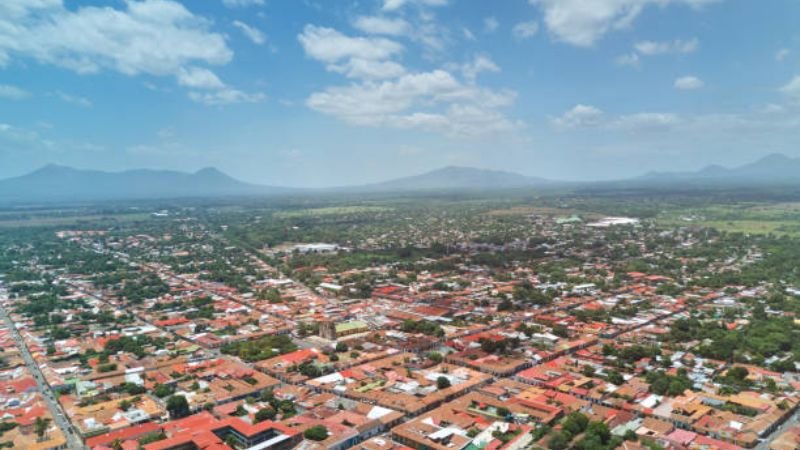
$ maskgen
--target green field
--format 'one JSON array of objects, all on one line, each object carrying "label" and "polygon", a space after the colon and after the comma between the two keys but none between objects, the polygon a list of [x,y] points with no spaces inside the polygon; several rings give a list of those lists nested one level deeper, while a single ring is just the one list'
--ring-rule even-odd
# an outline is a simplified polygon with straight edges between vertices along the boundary
[{"label": "green field", "polygon": [[342,206],[340,207],[329,207],[283,211],[275,213],[273,217],[284,219],[289,218],[314,217],[354,214],[371,213],[390,211],[391,208],[376,206]]},{"label": "green field", "polygon": [[672,227],[677,226],[699,226],[715,228],[721,231],[754,234],[770,234],[796,236],[800,236],[800,203],[750,203],[716,204],[705,206],[665,211],[657,217],[657,221],[660,225]]}]

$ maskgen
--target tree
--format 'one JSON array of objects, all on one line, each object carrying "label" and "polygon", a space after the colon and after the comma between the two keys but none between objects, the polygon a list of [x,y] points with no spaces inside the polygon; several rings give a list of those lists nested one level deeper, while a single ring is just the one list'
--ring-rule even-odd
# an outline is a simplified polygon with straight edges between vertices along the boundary
[{"label": "tree", "polygon": [[321,425],[315,425],[305,430],[303,434],[306,439],[317,441],[322,441],[328,438],[328,432],[327,428]]},{"label": "tree", "polygon": [[552,450],[565,450],[568,446],[570,441],[563,433],[557,432],[553,434],[548,442],[548,448]]},{"label": "tree", "polygon": [[619,386],[625,383],[624,378],[619,372],[615,371],[609,371],[606,378],[608,382],[618,386]]},{"label": "tree", "polygon": [[349,348],[348,347],[346,343],[342,342],[338,342],[336,345],[335,350],[338,353],[342,353],[348,351]]},{"label": "tree", "polygon": [[437,352],[431,352],[426,356],[432,361],[438,364],[442,362],[443,361],[443,357],[441,353]]},{"label": "tree", "polygon": [[562,429],[568,433],[572,436],[576,436],[585,430],[589,424],[589,419],[584,415],[578,412],[573,412],[566,417],[562,424]]},{"label": "tree", "polygon": [[39,416],[35,418],[34,426],[34,430],[38,437],[39,441],[43,440],[45,434],[49,426],[50,420],[49,418],[44,418]]},{"label": "tree", "polygon": [[270,407],[266,407],[257,411],[254,418],[254,423],[258,423],[262,422],[266,420],[271,420],[275,418],[276,413],[274,409]]},{"label": "tree", "polygon": [[154,389],[153,393],[158,397],[161,398],[165,397],[169,395],[173,392],[173,390],[170,386],[162,384],[157,384]]},{"label": "tree", "polygon": [[437,382],[437,388],[440,390],[445,389],[451,387],[451,383],[449,379],[447,377],[443,376],[439,376],[437,379],[436,384]]},{"label": "tree", "polygon": [[189,405],[187,399],[182,395],[173,395],[167,400],[166,407],[170,415],[171,419],[175,419],[183,417],[189,414]]}]

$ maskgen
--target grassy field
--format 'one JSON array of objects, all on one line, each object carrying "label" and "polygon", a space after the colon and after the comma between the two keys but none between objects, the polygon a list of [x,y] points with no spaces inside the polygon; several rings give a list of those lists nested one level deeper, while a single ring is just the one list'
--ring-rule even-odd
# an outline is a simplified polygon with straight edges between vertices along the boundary
[{"label": "grassy field", "polygon": [[151,215],[145,213],[133,213],[129,214],[125,214],[103,215],[99,214],[91,215],[64,215],[60,216],[31,214],[25,217],[4,217],[0,216],[0,229],[5,228],[14,228],[44,226],[63,226],[83,224],[101,226],[105,224],[149,220]]},{"label": "grassy field", "polygon": [[516,206],[507,208],[490,210],[487,214],[494,216],[514,216],[527,215],[556,216],[569,216],[573,215],[596,216],[600,216],[599,214],[591,213],[571,208],[561,208],[542,206]]},{"label": "grassy field", "polygon": [[768,234],[800,236],[800,203],[736,203],[734,204],[718,204],[679,210],[669,211],[661,214],[657,219],[658,224],[665,226],[702,226],[715,228],[721,231],[754,234]]},{"label": "grassy field", "polygon": [[287,211],[281,211],[274,214],[274,217],[279,218],[289,218],[312,217],[328,216],[339,215],[356,214],[376,212],[383,212],[391,210],[391,208],[376,206],[344,206],[340,207],[330,207],[306,209]]}]

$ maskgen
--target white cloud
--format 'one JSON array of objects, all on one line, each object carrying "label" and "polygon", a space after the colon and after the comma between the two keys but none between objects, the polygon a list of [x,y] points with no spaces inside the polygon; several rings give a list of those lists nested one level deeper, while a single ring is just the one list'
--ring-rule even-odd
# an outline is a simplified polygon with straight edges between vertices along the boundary
[{"label": "white cloud", "polygon": [[467,63],[462,66],[462,72],[465,78],[473,82],[481,72],[501,72],[500,68],[491,58],[486,55],[476,55],[471,62]]},{"label": "white cloud", "polygon": [[21,100],[29,97],[30,93],[23,89],[16,86],[2,84],[0,87],[0,99]]},{"label": "white cloud", "polygon": [[649,56],[664,54],[684,54],[691,53],[697,50],[699,43],[697,38],[693,38],[686,41],[679,39],[671,41],[641,41],[634,44],[634,48],[642,55]]},{"label": "white cloud", "polygon": [[694,76],[685,76],[677,78],[674,82],[674,88],[681,90],[694,90],[702,88],[704,86],[704,82],[700,79]]},{"label": "white cloud", "polygon": [[516,94],[509,91],[494,91],[464,84],[444,70],[407,74],[394,80],[379,82],[367,82],[345,86],[331,87],[311,95],[306,104],[314,110],[333,116],[353,125],[407,129],[411,128],[443,133],[454,136],[474,135],[515,129],[520,125],[506,118],[498,109],[513,104]]},{"label": "white cloud", "polygon": [[437,7],[446,5],[448,2],[448,0],[385,0],[383,5],[383,9],[387,11],[392,11],[397,10],[407,5],[411,4],[415,4],[421,6],[426,6]]},{"label": "white cloud", "polygon": [[560,128],[566,128],[589,127],[601,125],[605,115],[603,111],[591,105],[577,104],[573,108],[566,112],[561,116],[553,119],[553,124]]},{"label": "white cloud", "polygon": [[349,58],[358,58],[368,60],[380,60],[389,58],[402,51],[403,46],[391,40],[382,38],[350,37],[330,28],[307,25],[298,37],[307,55],[315,59],[328,63],[334,63]]},{"label": "white cloud", "polygon": [[535,21],[530,21],[522,22],[515,24],[512,29],[512,33],[513,37],[519,40],[527,39],[532,37],[536,35],[538,31],[539,27],[538,23],[534,20]]},{"label": "white cloud", "polygon": [[398,18],[389,18],[374,16],[359,16],[354,23],[354,27],[368,34],[378,34],[394,36],[400,36],[405,35],[410,32],[410,27],[409,23],[402,19]]},{"label": "white cloud", "polygon": [[796,76],[785,85],[780,88],[780,91],[787,95],[796,99],[800,100],[800,75]]},{"label": "white cloud", "polygon": [[[477,77],[484,72],[497,72],[501,70],[487,55],[476,55],[469,62],[459,65],[449,65],[449,70],[437,69],[420,72],[412,72],[397,60],[406,49],[394,40],[376,36],[348,36],[334,29],[307,24],[298,38],[307,56],[323,63],[326,70],[340,74],[355,81],[346,85],[330,86],[311,94],[305,103],[309,108],[356,126],[383,127],[402,129],[416,129],[456,136],[474,135],[516,129],[520,124],[507,118],[500,110],[513,104],[517,95],[513,91],[485,89],[476,84]],[[370,17],[355,19],[355,27],[370,34],[402,35],[408,39],[419,42],[424,50],[442,48],[441,31],[426,30],[429,25],[435,28],[436,22],[430,15],[423,13],[420,18],[421,23],[414,24],[387,22]],[[458,72],[464,76],[460,79],[453,74]]]},{"label": "white cloud", "polygon": [[790,50],[787,48],[782,48],[776,52],[775,57],[776,61],[782,62],[790,53]]},{"label": "white cloud", "polygon": [[679,123],[680,119],[676,114],[668,113],[654,113],[644,112],[620,116],[607,124],[608,128],[629,131],[654,131],[667,129]]},{"label": "white cloud", "polygon": [[531,4],[538,6],[543,12],[545,24],[548,30],[555,39],[575,46],[588,47],[592,45],[606,34],[612,31],[628,28],[636,19],[646,7],[654,5],[663,7],[672,4],[681,4],[696,8],[712,3],[718,0],[529,0]]},{"label": "white cloud", "polygon": [[471,30],[465,27],[462,28],[462,33],[465,39],[469,41],[476,41],[476,38],[474,34]]},{"label": "white cloud", "polygon": [[405,73],[405,69],[401,64],[388,60],[403,51],[403,46],[394,41],[385,38],[369,37],[350,37],[330,28],[307,25],[298,37],[307,55],[314,59],[326,63],[326,70],[344,74],[350,78],[365,79],[379,79],[396,77]]},{"label": "white cloud", "polygon": [[496,17],[492,16],[488,17],[486,17],[483,22],[484,26],[484,31],[488,33],[492,33],[496,31],[499,27],[499,23]]},{"label": "white cloud", "polygon": [[392,78],[400,76],[406,73],[405,67],[400,64],[393,61],[377,61],[368,59],[352,58],[344,63],[335,65],[329,65],[328,70],[343,74],[349,78],[360,79],[370,79],[374,80]]},{"label": "white cloud", "polygon": [[38,3],[22,2],[28,6],[17,7],[16,16],[3,14],[3,9],[10,5],[3,1],[0,11],[0,34],[0,61],[7,60],[13,55],[29,57],[43,63],[57,65],[81,73],[93,73],[103,69],[115,70],[127,75],[147,74],[160,76],[173,74],[192,61],[218,65],[229,63],[234,53],[228,48],[222,35],[208,30],[209,22],[191,13],[182,4],[169,0],[148,0],[125,3],[125,10],[108,7],[81,7],[74,11],[66,9],[60,0],[44,0]]},{"label": "white cloud", "polygon": [[192,67],[184,69],[184,68],[179,69],[177,76],[178,83],[182,86],[195,89],[221,89],[225,87],[225,84],[211,71],[205,68]]},{"label": "white cloud", "polygon": [[53,93],[56,97],[65,102],[82,107],[87,108],[92,106],[92,102],[87,98],[70,94],[61,91],[57,91]]},{"label": "white cloud", "polygon": [[0,142],[4,149],[19,150],[29,150],[33,149],[46,150],[51,150],[55,148],[55,143],[51,140],[41,136],[38,132],[5,123],[0,123]]},{"label": "white cloud", "polygon": [[227,7],[232,8],[241,7],[256,6],[260,6],[264,5],[264,0],[222,0],[222,3]]},{"label": "white cloud", "polygon": [[633,52],[631,53],[625,54],[618,56],[615,60],[616,64],[624,66],[637,67],[637,69],[640,65],[641,61],[638,53]]},{"label": "white cloud", "polygon": [[213,106],[240,103],[254,103],[263,101],[266,97],[261,93],[246,93],[227,85],[223,82],[211,71],[205,68],[192,67],[180,70],[177,76],[177,80],[180,85],[192,89],[187,96],[193,101],[207,105]]},{"label": "white cloud", "polygon": [[589,105],[579,104],[551,121],[558,128],[564,129],[585,128],[600,128],[621,131],[642,131],[663,129],[678,123],[680,117],[671,113],[657,113],[645,112],[611,117],[599,108]]},{"label": "white cloud", "polygon": [[228,47],[223,35],[210,30],[211,22],[190,12],[185,6],[175,0],[147,0],[123,2],[120,9],[108,6],[86,6],[69,9],[65,7],[62,0],[5,0],[0,3],[0,66],[6,64],[13,58],[29,58],[43,64],[51,64],[82,74],[93,74],[107,69],[130,76],[145,75],[175,77],[183,86],[196,87],[199,82],[206,89],[221,89],[219,96],[233,98],[231,91],[238,92],[226,86],[207,69],[200,69],[198,65],[225,65],[233,59],[233,51]]},{"label": "white cloud", "polygon": [[233,21],[233,25],[240,30],[241,30],[244,35],[254,43],[260,45],[266,43],[266,38],[263,32],[245,23],[238,20]]},{"label": "white cloud", "polygon": [[189,93],[189,98],[196,102],[212,106],[219,105],[224,105],[238,103],[255,103],[264,101],[265,97],[262,93],[249,94],[233,88],[226,87],[219,90],[199,92],[200,91],[193,91]]},{"label": "white cloud", "polygon": [[615,58],[615,63],[622,66],[628,66],[637,68],[641,66],[642,57],[669,54],[687,54],[696,51],[699,46],[699,41],[696,37],[688,40],[677,39],[670,41],[650,41],[648,40],[636,42],[633,47],[633,51],[629,53],[621,55]]}]

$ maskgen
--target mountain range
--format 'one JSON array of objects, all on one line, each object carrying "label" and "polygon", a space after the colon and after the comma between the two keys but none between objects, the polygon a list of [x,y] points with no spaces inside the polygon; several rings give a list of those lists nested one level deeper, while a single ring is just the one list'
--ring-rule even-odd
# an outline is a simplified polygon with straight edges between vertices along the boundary
[{"label": "mountain range", "polygon": [[193,173],[163,170],[138,169],[119,172],[108,172],[93,170],[84,170],[51,164],[22,176],[0,180],[0,201],[66,201],[155,198],[169,198],[280,193],[289,191],[290,189],[249,184],[235,179],[214,168],[205,168]]},{"label": "mountain range", "polygon": [[800,158],[792,158],[782,154],[775,153],[766,156],[754,162],[730,169],[719,165],[711,165],[694,172],[650,172],[637,180],[644,181],[671,182],[686,180],[696,182],[701,181],[710,181],[718,183],[733,184],[800,184]]},{"label": "mountain range", "polygon": [[688,185],[728,185],[735,186],[775,184],[794,184],[800,186],[800,158],[793,158],[780,154],[771,154],[752,163],[732,168],[714,165],[692,172],[652,172],[640,177],[614,182],[568,183],[527,176],[512,172],[451,166],[416,175],[366,185],[350,186],[325,190],[299,189],[246,183],[229,176],[214,168],[205,168],[193,173],[174,171],[142,169],[114,172],[86,170],[51,164],[22,176],[0,180],[0,202],[47,201],[73,201],[228,196],[275,195],[329,192],[397,192],[485,190],[603,185],[607,186],[617,184],[641,186]]}]

